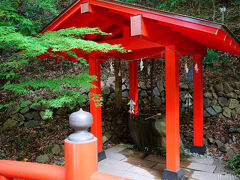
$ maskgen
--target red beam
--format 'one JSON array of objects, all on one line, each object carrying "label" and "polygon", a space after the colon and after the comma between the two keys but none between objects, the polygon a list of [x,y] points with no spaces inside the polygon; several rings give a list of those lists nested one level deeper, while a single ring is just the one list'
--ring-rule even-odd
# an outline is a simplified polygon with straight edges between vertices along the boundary
[{"label": "red beam", "polygon": [[163,47],[163,45],[159,43],[153,42],[143,38],[140,36],[136,36],[134,37],[124,38],[108,40],[104,41],[100,41],[97,43],[102,43],[117,44],[121,44],[125,49],[130,50],[144,49],[155,48]]},{"label": "red beam", "polygon": [[124,16],[113,13],[112,13],[107,9],[101,7],[95,6],[91,6],[92,10],[92,13],[96,15],[98,19],[102,19],[103,20],[117,25],[124,26],[128,26],[129,24],[129,20],[124,17]]},{"label": "red beam", "polygon": [[128,6],[118,5],[114,3],[104,1],[100,1],[96,0],[95,1],[91,1],[91,4],[99,6],[121,12],[131,15],[141,14],[144,18],[152,19],[155,20],[160,21],[159,23],[166,26],[172,27],[176,26],[185,27],[191,29],[197,30],[198,31],[202,31],[211,34],[215,34],[217,29],[215,28],[217,27],[211,27],[206,25],[200,24],[196,22],[189,22],[187,17],[180,19],[174,18],[176,17],[171,17],[161,14],[157,14],[157,13],[146,10],[134,8]]}]

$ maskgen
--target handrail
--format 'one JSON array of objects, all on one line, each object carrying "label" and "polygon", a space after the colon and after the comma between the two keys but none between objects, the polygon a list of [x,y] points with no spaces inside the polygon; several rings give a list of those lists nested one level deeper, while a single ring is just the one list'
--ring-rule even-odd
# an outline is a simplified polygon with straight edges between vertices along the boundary
[{"label": "handrail", "polygon": [[25,162],[6,160],[0,160],[0,175],[10,178],[26,179],[33,180],[65,180],[65,167],[61,166],[45,164],[33,163],[29,162]]}]

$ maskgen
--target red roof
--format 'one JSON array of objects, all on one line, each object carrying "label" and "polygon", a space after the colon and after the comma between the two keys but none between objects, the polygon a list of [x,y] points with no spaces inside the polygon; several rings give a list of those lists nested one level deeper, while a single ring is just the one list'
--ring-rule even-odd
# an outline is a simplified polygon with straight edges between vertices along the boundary
[{"label": "red roof", "polygon": [[[240,43],[238,40],[225,25],[200,19],[177,14],[134,5],[117,1],[101,0],[77,0],[50,23],[47,26],[43,31],[51,31],[71,27],[97,27],[106,32],[112,33],[112,36],[103,36],[93,35],[88,37],[88,38],[98,42],[107,42],[111,44],[122,44],[127,49],[131,49],[133,52],[123,55],[118,55],[123,58],[132,59],[143,57],[159,57],[163,56],[160,52],[164,51],[166,45],[175,44],[180,55],[191,55],[198,52],[202,53],[206,52],[206,47],[238,55],[240,55]],[[136,15],[141,15],[142,34],[137,36],[131,36],[131,31],[137,31],[138,27],[136,26],[131,27],[130,18]],[[89,2],[89,6],[84,7],[90,7],[90,12],[81,12],[84,8],[82,4],[88,2]],[[138,21],[137,17],[134,21]]]}]

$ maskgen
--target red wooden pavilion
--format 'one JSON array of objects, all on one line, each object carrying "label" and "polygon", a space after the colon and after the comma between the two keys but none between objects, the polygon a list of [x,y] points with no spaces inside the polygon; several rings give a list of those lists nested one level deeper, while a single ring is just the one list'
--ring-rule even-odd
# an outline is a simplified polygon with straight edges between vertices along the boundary
[{"label": "red wooden pavilion", "polygon": [[[115,57],[133,61],[128,61],[129,65],[129,76],[130,92],[129,98],[136,102],[134,114],[138,115],[138,93],[137,70],[137,60],[144,59],[149,56],[153,58],[165,57],[166,95],[166,168],[163,174],[163,179],[183,179],[183,172],[180,167],[179,137],[179,56],[193,55],[193,67],[195,67],[193,73],[193,103],[194,138],[193,151],[200,153],[204,152],[203,136],[203,112],[202,67],[202,59],[206,54],[206,49],[211,48],[230,53],[240,55],[240,43],[227,27],[222,24],[185,16],[173,13],[166,12],[116,1],[102,0],[75,0],[72,4],[50,23],[46,27],[43,31],[53,31],[70,27],[100,27],[101,30],[112,34],[112,36],[106,36],[92,35],[87,38],[101,43],[106,42],[112,44],[122,44],[123,47],[132,51],[128,53],[91,54],[88,56],[89,70],[90,75],[96,75],[98,78],[95,84],[98,88],[90,89],[90,92],[101,94],[101,81],[100,64],[111,57]],[[96,107],[93,101],[90,101],[90,107],[94,120],[91,130],[94,135],[98,138],[98,152],[102,151],[102,122],[101,107]]]}]

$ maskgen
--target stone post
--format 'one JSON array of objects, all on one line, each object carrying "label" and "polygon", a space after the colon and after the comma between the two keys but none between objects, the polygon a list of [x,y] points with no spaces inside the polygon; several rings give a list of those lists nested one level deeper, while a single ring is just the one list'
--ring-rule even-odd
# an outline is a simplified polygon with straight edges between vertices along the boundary
[{"label": "stone post", "polygon": [[69,120],[70,126],[75,129],[75,133],[72,133],[65,141],[65,161],[66,175],[66,179],[71,180],[89,180],[92,175],[97,171],[98,164],[97,155],[97,138],[92,135],[88,130],[91,126],[93,122],[93,117],[91,114],[80,109],[80,111],[71,114]]}]

